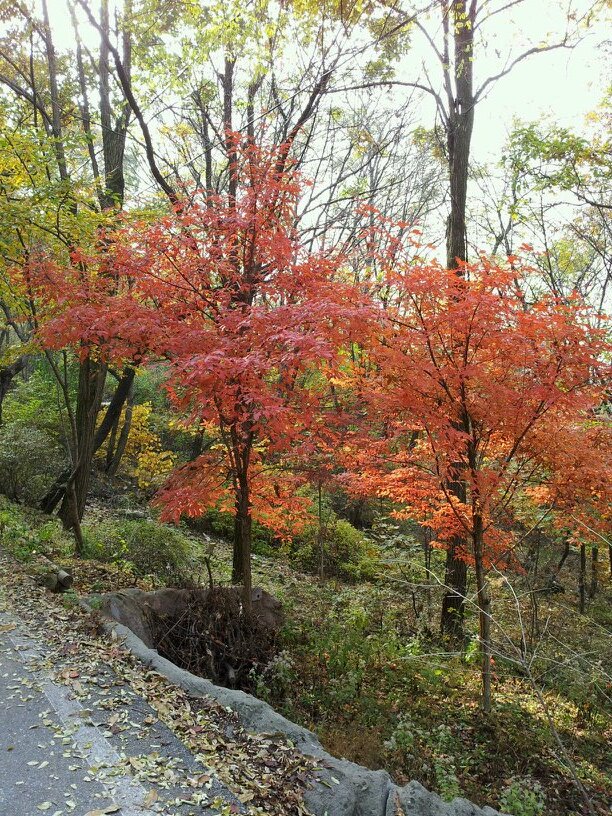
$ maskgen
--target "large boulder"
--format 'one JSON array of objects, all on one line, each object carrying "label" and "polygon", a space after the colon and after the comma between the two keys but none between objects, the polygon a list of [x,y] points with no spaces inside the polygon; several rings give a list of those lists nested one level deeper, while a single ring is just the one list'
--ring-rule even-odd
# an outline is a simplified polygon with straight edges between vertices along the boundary
[{"label": "large boulder", "polygon": [[[105,594],[102,598],[100,613],[124,625],[140,638],[147,647],[156,649],[160,627],[169,622],[177,620],[196,604],[205,602],[209,595],[210,589],[188,589],[166,588],[148,592],[135,588],[128,588]],[[262,623],[272,629],[277,630],[282,626],[283,620],[282,606],[278,600],[261,588],[254,588],[252,594],[252,610]],[[222,591],[231,594],[238,594],[239,590],[231,587]]]}]

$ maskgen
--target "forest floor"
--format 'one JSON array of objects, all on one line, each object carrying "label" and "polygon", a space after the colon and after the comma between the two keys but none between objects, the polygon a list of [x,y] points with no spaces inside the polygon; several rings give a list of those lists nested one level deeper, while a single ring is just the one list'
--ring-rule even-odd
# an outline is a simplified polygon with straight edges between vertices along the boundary
[{"label": "forest floor", "polygon": [[[325,580],[299,572],[281,555],[254,555],[254,582],[282,600],[288,617],[276,661],[253,680],[253,691],[290,719],[315,731],[328,751],[372,768],[386,767],[400,785],[414,778],[448,799],[458,795],[522,816],[567,816],[587,813],[567,762],[572,763],[591,802],[592,814],[609,814],[612,801],[611,631],[610,607],[612,588],[603,576],[599,593],[585,616],[578,613],[569,587],[575,565],[569,562],[561,579],[569,586],[566,594],[543,597],[539,603],[535,655],[531,665],[539,692],[503,643],[517,642],[515,589],[508,593],[500,580],[496,600],[497,648],[494,682],[494,712],[486,718],[478,709],[479,683],[477,652],[473,641],[461,652],[454,652],[432,634],[438,598],[417,591],[423,574],[395,570],[389,580]],[[33,584],[26,566],[4,569],[5,603],[54,644],[46,657],[57,681],[72,686],[91,674],[92,661],[107,663],[196,755],[240,801],[280,815],[294,812],[307,772],[302,758],[277,745],[263,745],[238,730],[227,740],[227,712],[211,706],[205,710],[156,675],[146,671],[116,645],[99,637],[91,618],[78,607],[78,596],[135,585],[148,590],[160,585],[154,576],[135,575],[127,562],[109,563],[70,557],[55,541],[40,547],[74,572],[74,591],[53,597]],[[232,551],[228,545],[185,530],[204,578],[203,557],[210,549],[214,581],[228,582]],[[119,522],[121,514],[104,506],[90,511],[90,526]],[[9,548],[20,557],[33,548],[23,528]],[[282,767],[273,772],[264,764],[268,755],[283,756]],[[524,617],[525,638],[534,637]],[[61,653],[69,642],[76,644],[68,655]],[[142,770],[155,783],[155,770]],[[468,630],[475,624],[473,612],[468,617]],[[32,516],[26,526],[34,528],[37,522]]]}]

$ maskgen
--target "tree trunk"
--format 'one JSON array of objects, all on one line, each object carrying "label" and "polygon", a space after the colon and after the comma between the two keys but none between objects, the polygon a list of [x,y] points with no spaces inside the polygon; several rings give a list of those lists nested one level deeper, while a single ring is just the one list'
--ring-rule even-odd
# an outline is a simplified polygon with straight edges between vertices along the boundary
[{"label": "tree trunk", "polygon": [[[465,604],[465,599],[467,591],[467,563],[459,554],[461,550],[466,550],[466,542],[463,537],[455,536],[450,541],[446,551],[445,574],[444,584],[445,592],[442,603],[440,626],[442,634],[454,640],[461,640],[464,634],[463,627]],[[449,491],[463,504],[466,500],[466,488],[464,480],[458,480],[448,484]],[[458,465],[458,469],[462,466]]]},{"label": "tree trunk", "polygon": [[195,460],[203,453],[204,447],[204,431],[200,429],[196,434],[193,439],[191,447],[190,456],[191,460]]},{"label": "tree trunk", "polygon": [[457,269],[462,274],[461,263],[468,260],[466,217],[467,183],[468,177],[469,157],[473,115],[473,110],[471,116],[468,117],[456,112],[451,113],[448,142],[449,158],[449,175],[451,202],[451,209],[447,222],[447,265],[449,269]]},{"label": "tree trunk", "polygon": [[[94,455],[104,443],[112,429],[119,420],[124,405],[130,392],[135,375],[135,368],[127,367],[124,371],[102,421],[96,431],[94,439]],[[68,468],[59,474],[40,502],[39,507],[44,513],[51,514],[64,498],[73,473],[72,468]]]},{"label": "tree trunk", "polygon": [[447,223],[447,265],[449,269],[458,269],[461,275],[461,264],[468,259],[466,220],[467,187],[471,141],[474,120],[473,73],[475,8],[471,9],[468,17],[465,0],[454,0],[451,4],[450,15],[445,15],[444,21],[446,40],[445,48],[448,48],[448,26],[453,25],[452,35],[454,50],[454,80],[456,96],[453,100],[450,82],[447,87],[448,101],[447,143],[449,174],[450,200],[450,212]]},{"label": "tree trunk", "polygon": [[564,550],[562,554],[561,558],[557,566],[556,574],[558,576],[565,562],[569,556],[570,552],[570,544],[567,539],[564,544]]},{"label": "tree trunk", "polygon": [[[447,268],[457,270],[458,275],[463,275],[462,263],[468,260],[466,220],[467,187],[471,141],[474,118],[473,75],[473,45],[475,8],[467,15],[465,1],[453,0],[449,10],[443,8],[443,23],[445,38],[445,52],[449,47],[449,30],[452,25],[452,39],[454,47],[454,78],[456,97],[452,98],[450,78],[447,83],[448,107],[448,120],[446,126],[450,195],[450,211],[447,222]],[[467,587],[467,566],[457,554],[465,542],[460,538],[450,542],[446,555],[445,576],[446,593],[442,604],[441,633],[454,637],[460,637],[463,632],[464,600]],[[451,493],[461,501],[465,501],[465,487],[459,479],[448,486]]]},{"label": "tree trunk", "polygon": [[125,419],[115,448],[113,452],[112,457],[107,467],[107,472],[109,476],[115,476],[117,473],[126,448],[131,428],[132,416],[133,411],[131,403],[128,403],[125,414]]},{"label": "tree trunk", "polygon": [[241,583],[243,588],[242,596],[244,607],[250,611],[252,596],[251,556],[252,536],[252,521],[248,474],[243,471],[237,475],[238,488],[236,503],[234,552],[233,557],[233,572],[232,579],[234,583]]},{"label": "tree trunk", "polygon": [[441,632],[453,639],[460,640],[464,633],[463,625],[465,606],[465,598],[467,590],[467,564],[463,559],[457,556],[456,551],[459,545],[463,547],[465,543],[463,539],[454,539],[450,544],[446,552],[445,577],[445,583],[446,591],[442,601],[441,622]]},{"label": "tree trunk", "polygon": [[233,552],[232,575],[232,583],[237,584],[242,583],[243,573],[243,534],[240,505],[240,501],[237,497],[235,505],[234,522]]},{"label": "tree trunk", "polygon": [[73,476],[71,480],[72,496],[65,493],[59,515],[65,527],[76,531],[75,520],[81,521],[84,512],[89,486],[91,470],[95,448],[95,435],[97,419],[101,404],[107,368],[88,357],[80,363],[76,415],[76,429],[77,437],[73,452]]},{"label": "tree trunk", "polygon": [[242,517],[243,566],[243,576],[242,580],[243,592],[243,603],[245,608],[250,611],[252,600],[251,554],[252,532],[252,518],[250,512]]},{"label": "tree trunk", "polygon": [[[539,609],[538,602],[538,592],[532,589],[529,594],[531,606],[531,619],[529,637],[529,649],[531,650],[535,642],[540,639]],[[523,657],[525,657],[525,645],[523,641],[521,649],[522,648]]]},{"label": "tree trunk", "polygon": [[105,459],[105,472],[108,474],[111,467],[115,451],[118,432],[119,434],[120,417],[117,417],[116,421],[113,426],[109,436]]},{"label": "tree trunk", "polygon": [[591,579],[589,593],[589,597],[592,598],[596,595],[598,587],[598,572],[599,568],[598,557],[598,546],[594,545],[591,550]]},{"label": "tree trunk", "polygon": [[84,554],[85,546],[81,526],[81,519],[78,509],[78,499],[74,481],[72,480],[67,490],[62,507],[65,514],[63,521],[67,529],[72,530],[75,540],[75,554],[80,557]]},{"label": "tree trunk", "polygon": [[474,533],[473,537],[477,594],[477,600],[479,611],[479,633],[481,661],[482,694],[481,705],[484,712],[489,713],[491,709],[491,606],[483,555],[483,522],[480,516],[476,515],[474,519]]},{"label": "tree trunk", "polygon": [[584,544],[580,544],[580,556],[579,579],[579,610],[582,614],[585,612],[586,602],[586,548]]}]

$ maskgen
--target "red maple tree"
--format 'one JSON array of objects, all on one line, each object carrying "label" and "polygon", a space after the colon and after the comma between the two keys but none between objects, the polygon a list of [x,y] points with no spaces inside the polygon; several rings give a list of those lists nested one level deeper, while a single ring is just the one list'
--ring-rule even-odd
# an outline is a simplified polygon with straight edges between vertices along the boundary
[{"label": "red maple tree", "polygon": [[31,271],[50,306],[42,337],[49,346],[71,345],[113,360],[165,360],[168,367],[167,389],[173,404],[185,415],[188,426],[206,431],[207,448],[194,460],[176,470],[156,498],[165,518],[177,520],[182,514],[196,516],[213,507],[233,511],[235,520],[233,580],[242,582],[247,603],[251,593],[251,528],[253,515],[282,536],[304,521],[306,500],[295,491],[305,477],[293,474],[282,457],[304,457],[315,450],[317,433],[326,426],[322,411],[330,396],[325,375],[362,311],[353,286],[343,280],[341,252],[314,253],[303,249],[293,225],[301,183],[294,172],[278,160],[283,148],[266,150],[251,144],[243,145],[236,136],[233,195],[201,197],[196,191],[166,216],[152,223],[130,222],[110,237],[103,256],[83,258],[84,274],[43,263]]},{"label": "red maple tree", "polygon": [[[368,331],[359,364],[347,376],[347,386],[369,406],[361,431],[354,431],[354,441],[343,449],[351,467],[343,479],[352,489],[393,500],[398,515],[412,518],[432,530],[435,545],[444,548],[451,542],[461,541],[460,558],[475,569],[480,627],[484,708],[490,707],[491,659],[491,604],[487,573],[491,567],[510,561],[515,537],[507,521],[512,518],[515,497],[528,485],[549,483],[560,495],[570,479],[581,483],[574,496],[587,492],[603,504],[612,497],[602,449],[611,450],[610,428],[596,413],[604,397],[604,353],[607,348],[603,331],[594,328],[589,311],[578,299],[565,302],[546,297],[526,308],[516,258],[509,270],[493,265],[485,258],[464,268],[462,277],[435,264],[403,261],[396,245],[391,262],[377,283],[385,289],[385,308],[380,310],[377,332]],[[592,427],[597,424],[597,444]]]}]

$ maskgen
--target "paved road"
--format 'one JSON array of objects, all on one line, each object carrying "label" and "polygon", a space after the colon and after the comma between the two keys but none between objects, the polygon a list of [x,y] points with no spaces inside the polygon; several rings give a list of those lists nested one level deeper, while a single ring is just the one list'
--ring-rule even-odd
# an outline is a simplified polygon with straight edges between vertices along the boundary
[{"label": "paved road", "polygon": [[[93,675],[79,680],[82,686],[78,701],[69,686],[54,681],[44,666],[44,644],[27,635],[23,622],[13,616],[0,612],[0,816],[60,816],[113,813],[119,816],[145,816],[162,813],[172,816],[197,816],[219,814],[218,808],[210,805],[217,798],[234,807],[236,814],[242,810],[232,795],[209,770],[200,765],[185,747],[157,718],[146,702],[102,665]],[[196,792],[190,782],[195,776],[203,780]]]},{"label": "paved road", "polygon": [[103,785],[91,778],[87,764],[70,739],[67,745],[63,742],[63,725],[52,708],[40,685],[24,671],[24,664],[16,657],[9,639],[5,636],[0,643],[0,811],[3,816],[33,816],[37,814],[82,814],[111,805],[114,801]]}]

